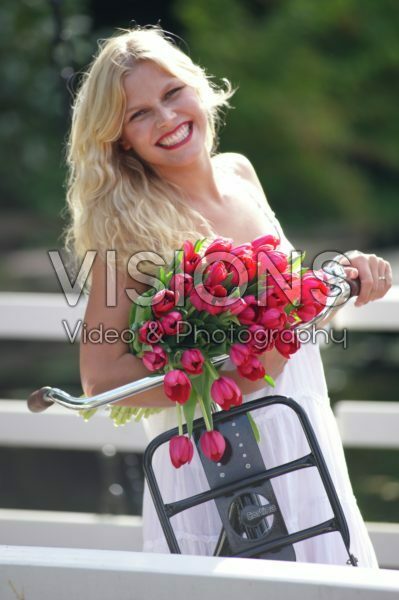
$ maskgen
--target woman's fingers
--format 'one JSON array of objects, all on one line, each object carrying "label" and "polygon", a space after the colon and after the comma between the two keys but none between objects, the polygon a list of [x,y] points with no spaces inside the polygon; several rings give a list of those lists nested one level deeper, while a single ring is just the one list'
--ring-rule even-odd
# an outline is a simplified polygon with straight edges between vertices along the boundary
[{"label": "woman's fingers", "polygon": [[373,254],[355,253],[350,258],[351,266],[357,268],[361,285],[359,295],[355,302],[355,306],[360,306],[383,297],[392,285],[392,271],[389,262]]}]

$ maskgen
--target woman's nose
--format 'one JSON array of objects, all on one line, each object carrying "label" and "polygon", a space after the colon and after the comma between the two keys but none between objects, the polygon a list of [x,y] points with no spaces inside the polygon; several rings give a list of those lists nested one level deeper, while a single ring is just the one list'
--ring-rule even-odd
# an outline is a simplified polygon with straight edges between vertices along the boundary
[{"label": "woman's nose", "polygon": [[171,108],[163,106],[158,107],[157,116],[157,122],[158,126],[162,126],[163,125],[171,122],[175,118],[176,114]]}]

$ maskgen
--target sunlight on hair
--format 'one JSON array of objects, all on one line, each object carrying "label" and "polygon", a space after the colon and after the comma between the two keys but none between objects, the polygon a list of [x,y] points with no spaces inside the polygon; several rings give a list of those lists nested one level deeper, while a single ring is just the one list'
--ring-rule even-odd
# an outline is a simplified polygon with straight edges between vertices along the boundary
[{"label": "sunlight on hair", "polygon": [[[168,261],[186,238],[192,240],[215,235],[208,221],[185,201],[182,190],[158,176],[152,168],[131,151],[125,153],[119,143],[126,104],[123,80],[139,61],[150,60],[197,91],[207,115],[206,146],[211,155],[215,153],[217,142],[216,132],[221,119],[221,109],[229,106],[229,98],[235,93],[230,83],[223,79],[224,87],[216,85],[201,67],[193,63],[190,57],[179,49],[158,25],[119,31],[114,37],[99,41],[99,49],[83,78],[75,100],[67,156],[69,175],[67,199],[70,215],[70,223],[65,233],[66,247],[75,255],[77,263],[82,260],[87,250],[96,250],[102,258],[108,250],[117,248],[118,269],[125,269],[130,256],[137,251],[146,250],[156,251]],[[155,268],[148,263],[144,270],[150,274]]]}]

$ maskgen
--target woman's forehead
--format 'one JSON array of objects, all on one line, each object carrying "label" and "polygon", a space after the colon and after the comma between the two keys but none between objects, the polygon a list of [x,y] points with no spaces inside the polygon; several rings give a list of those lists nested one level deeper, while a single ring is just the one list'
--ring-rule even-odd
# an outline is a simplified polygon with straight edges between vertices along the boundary
[{"label": "woman's forehead", "polygon": [[127,95],[132,101],[141,101],[149,94],[151,95],[160,91],[165,86],[177,79],[175,76],[157,64],[151,61],[138,61],[135,65],[124,78],[124,88]]}]

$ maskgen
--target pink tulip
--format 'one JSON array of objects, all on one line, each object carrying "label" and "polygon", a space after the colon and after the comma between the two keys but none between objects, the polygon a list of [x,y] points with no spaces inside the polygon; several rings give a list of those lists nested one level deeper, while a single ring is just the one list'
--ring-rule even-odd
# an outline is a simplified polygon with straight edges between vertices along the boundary
[{"label": "pink tulip", "polygon": [[178,325],[184,319],[179,311],[171,311],[161,318],[161,323],[166,335],[177,335]]},{"label": "pink tulip", "polygon": [[168,362],[168,357],[162,347],[158,345],[153,346],[151,351],[145,351],[142,359],[145,366],[149,371],[154,372],[159,370],[163,368]]},{"label": "pink tulip", "polygon": [[243,400],[241,391],[240,389],[233,379],[223,376],[213,382],[211,388],[211,395],[214,401],[221,406],[222,410],[229,410],[233,406],[237,406],[241,405]]},{"label": "pink tulip", "polygon": [[222,434],[215,430],[207,431],[203,433],[200,439],[200,443],[201,449],[204,455],[211,460],[216,462],[221,459],[225,451],[226,447],[226,443],[224,438]]},{"label": "pink tulip", "polygon": [[248,360],[251,354],[251,350],[249,346],[245,344],[237,343],[233,343],[230,349],[230,357],[232,361],[236,366],[240,365]]},{"label": "pink tulip", "polygon": [[200,350],[196,349],[190,349],[183,351],[181,361],[182,365],[187,373],[195,375],[199,374],[203,372],[203,364],[205,360],[203,355]]},{"label": "pink tulip", "polygon": [[193,455],[194,450],[193,445],[190,439],[183,435],[177,435],[172,437],[169,443],[169,452],[172,464],[175,468],[179,468],[183,465],[191,462]]},{"label": "pink tulip", "polygon": [[166,396],[171,400],[179,403],[180,404],[185,404],[188,400],[190,396],[192,387],[190,380],[186,374],[182,370],[175,369],[170,371],[165,375],[163,384]]}]

